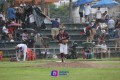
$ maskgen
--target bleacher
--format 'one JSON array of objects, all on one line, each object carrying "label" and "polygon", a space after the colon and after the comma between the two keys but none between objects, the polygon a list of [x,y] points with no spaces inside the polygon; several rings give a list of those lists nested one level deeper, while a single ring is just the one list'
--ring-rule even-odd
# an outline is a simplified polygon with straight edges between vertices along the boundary
[{"label": "bleacher", "polygon": [[[84,29],[86,24],[64,24],[65,26],[65,31],[68,32],[68,33],[70,37],[70,39],[68,43],[69,48],[75,40],[78,44],[78,47],[81,47],[82,42],[85,42],[86,40],[86,36],[85,35],[81,35],[80,33],[83,29],[83,27]],[[40,33],[41,35],[42,33],[43,38],[45,36],[49,36],[50,40],[49,46],[51,53],[55,53],[55,54],[59,53],[59,47],[57,41],[58,40],[52,41],[51,36],[51,24],[46,24],[46,29],[44,29],[40,30],[39,28],[37,29]],[[9,56],[12,56],[14,54],[15,55],[14,47],[19,43],[21,43],[21,41],[17,41],[13,42],[0,42],[0,50],[2,48],[5,54],[3,55],[6,56],[9,54]],[[109,47],[114,47],[115,45],[115,41],[111,40],[108,39],[108,35],[107,37],[106,43],[108,46]],[[79,53],[81,50],[82,49],[78,49]],[[13,49],[8,49],[11,48]]]}]

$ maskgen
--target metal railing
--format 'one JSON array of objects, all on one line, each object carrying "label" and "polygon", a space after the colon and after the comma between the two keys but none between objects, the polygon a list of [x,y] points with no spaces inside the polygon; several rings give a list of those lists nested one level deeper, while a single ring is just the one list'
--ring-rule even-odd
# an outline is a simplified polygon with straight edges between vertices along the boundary
[{"label": "metal railing", "polygon": [[[45,54],[46,51],[47,54],[56,55],[54,54],[59,54],[59,48],[32,48],[33,51],[35,51],[37,56],[40,56],[41,54]],[[114,48],[116,47],[108,47],[107,50],[106,54],[107,54],[106,58],[116,57],[120,57],[120,47]],[[11,57],[15,56],[15,48],[0,48],[1,51],[3,51],[3,56],[6,57]],[[101,48],[96,47],[92,47],[94,48],[91,48],[91,52],[94,59],[95,58],[97,54],[101,53],[102,56],[103,51],[102,53]],[[76,53],[80,56],[78,57],[82,57],[83,51],[83,47],[77,47]],[[68,49],[68,54],[71,54],[69,50]]]}]

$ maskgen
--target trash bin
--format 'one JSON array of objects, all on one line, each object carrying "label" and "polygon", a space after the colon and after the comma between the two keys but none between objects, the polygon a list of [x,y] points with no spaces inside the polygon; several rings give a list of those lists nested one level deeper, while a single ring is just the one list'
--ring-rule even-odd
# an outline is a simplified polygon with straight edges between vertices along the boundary
[{"label": "trash bin", "polygon": [[3,51],[0,50],[0,61],[2,61],[3,55]]}]

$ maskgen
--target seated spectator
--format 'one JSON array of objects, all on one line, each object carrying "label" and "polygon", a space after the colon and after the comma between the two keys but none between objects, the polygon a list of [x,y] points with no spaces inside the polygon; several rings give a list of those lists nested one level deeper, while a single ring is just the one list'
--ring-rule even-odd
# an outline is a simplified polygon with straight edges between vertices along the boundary
[{"label": "seated spectator", "polygon": [[89,46],[90,45],[88,45],[84,47],[83,50],[85,53],[86,59],[91,59],[92,58],[92,54],[91,49]]},{"label": "seated spectator", "polygon": [[101,59],[101,46],[99,42],[96,42],[94,52],[96,54],[96,58],[99,59]]},{"label": "seated spectator", "polygon": [[24,30],[22,34],[22,40],[25,45],[28,39],[28,34],[27,30]]}]

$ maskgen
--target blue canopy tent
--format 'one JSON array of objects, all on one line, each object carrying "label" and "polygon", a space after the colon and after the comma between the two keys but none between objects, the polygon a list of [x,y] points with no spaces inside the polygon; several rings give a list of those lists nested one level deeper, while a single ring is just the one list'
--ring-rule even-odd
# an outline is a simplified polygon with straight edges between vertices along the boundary
[{"label": "blue canopy tent", "polygon": [[78,0],[75,2],[75,6],[78,6],[90,3],[94,1],[95,0]]},{"label": "blue canopy tent", "polygon": [[119,5],[119,3],[115,1],[111,0],[102,0],[98,2],[91,7],[93,8],[102,7],[103,8],[108,7],[106,8],[111,8],[115,6]]}]

